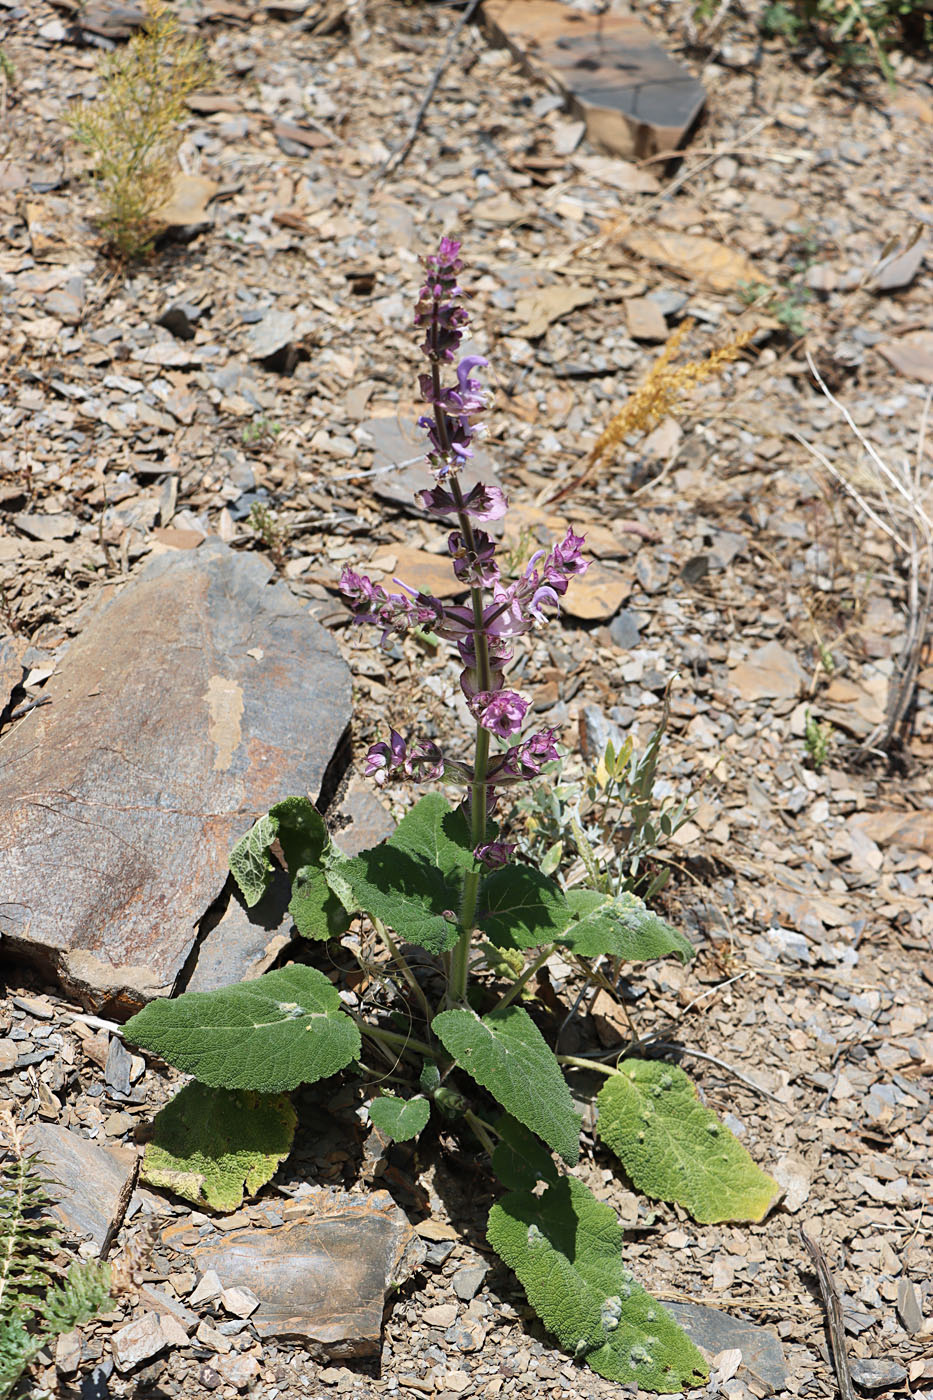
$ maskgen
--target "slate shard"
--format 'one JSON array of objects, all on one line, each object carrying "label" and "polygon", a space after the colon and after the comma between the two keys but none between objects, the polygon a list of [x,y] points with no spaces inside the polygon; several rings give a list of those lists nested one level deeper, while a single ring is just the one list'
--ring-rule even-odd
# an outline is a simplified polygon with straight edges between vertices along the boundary
[{"label": "slate shard", "polygon": [[198,923],[223,889],[232,845],[269,806],[289,795],[316,795],[351,716],[351,679],[331,637],[258,555],[236,554],[218,540],[207,540],[198,551],[167,553],[151,561],[138,578],[108,595],[62,658],[45,691],[53,702],[36,709],[0,739],[0,930],[3,952],[29,958],[89,1008],[125,1015],[155,996],[170,995],[195,946]]},{"label": "slate shard", "polygon": [[48,1192],[54,1203],[55,1210],[69,1234],[90,1239],[96,1246],[101,1247],[118,1210],[122,1196],[133,1171],[135,1155],[131,1149],[101,1147],[78,1133],[53,1123],[35,1123],[28,1129],[27,1144],[29,1150],[39,1155]]},{"label": "slate shard", "polygon": [[699,1304],[670,1302],[664,1306],[695,1344],[714,1356],[725,1350],[737,1349],[742,1352],[742,1365],[768,1392],[785,1390],[788,1373],[782,1345],[777,1332],[770,1328],[752,1324],[718,1309]]},{"label": "slate shard", "polygon": [[484,13],[495,40],[507,46],[530,71],[562,91],[572,112],[586,123],[588,140],[618,156],[638,159],[675,151],[682,145],[705,104],[705,91],[689,72],[667,54],[641,20],[628,13],[590,15],[557,0],[485,0]]},{"label": "slate shard", "polygon": [[426,1248],[387,1191],[364,1196],[318,1190],[287,1210],[290,1217],[279,1226],[231,1229],[188,1246],[185,1225],[171,1226],[163,1232],[163,1243],[194,1258],[200,1270],[214,1270],[223,1288],[248,1288],[261,1300],[249,1320],[260,1338],[282,1336],[299,1338],[312,1355],[344,1359],[375,1354],[379,1350],[386,1293],[422,1265]]}]

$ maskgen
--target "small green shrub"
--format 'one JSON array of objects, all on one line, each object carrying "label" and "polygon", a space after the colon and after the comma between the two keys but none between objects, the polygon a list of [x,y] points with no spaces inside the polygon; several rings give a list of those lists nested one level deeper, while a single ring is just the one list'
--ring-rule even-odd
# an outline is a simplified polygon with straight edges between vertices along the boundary
[{"label": "small green shrub", "polygon": [[833,737],[833,729],[831,724],[827,722],[823,723],[814,718],[808,709],[805,718],[805,729],[804,738],[807,755],[811,766],[817,772],[821,771],[827,760]]},{"label": "small green shrub", "polygon": [[820,44],[841,67],[854,68],[877,64],[889,80],[894,78],[888,52],[898,46],[927,50],[933,41],[933,10],[928,0],[776,0],[765,8],[761,23],[765,33],[784,37],[794,43],[812,41]]},{"label": "small green shrub", "polygon": [[113,250],[128,260],[148,252],[160,229],[157,213],[170,197],[174,162],[180,143],[180,129],[189,95],[209,81],[211,71],[199,41],[183,36],[176,16],[159,0],[148,0],[146,26],[122,50],[106,55],[101,64],[101,94],[95,101],[78,104],[67,120],[72,131],[91,156],[102,208],[99,223]]},{"label": "small green shrub", "polygon": [[660,748],[666,731],[669,712],[666,699],[662,718],[642,751],[637,750],[630,734],[618,751],[610,740],[594,768],[587,769],[579,782],[563,780],[564,760],[560,760],[514,805],[505,825],[521,851],[547,874],[558,874],[573,881],[573,865],[580,865],[590,886],[608,894],[636,893],[647,901],[661,891],[670,876],[668,868],[652,869],[651,859],[689,818],[688,800],[659,799],[655,791]]},{"label": "small green shrub", "polygon": [[288,553],[288,530],[264,503],[256,502],[252,506],[246,523],[269,554],[277,569],[284,568]]}]

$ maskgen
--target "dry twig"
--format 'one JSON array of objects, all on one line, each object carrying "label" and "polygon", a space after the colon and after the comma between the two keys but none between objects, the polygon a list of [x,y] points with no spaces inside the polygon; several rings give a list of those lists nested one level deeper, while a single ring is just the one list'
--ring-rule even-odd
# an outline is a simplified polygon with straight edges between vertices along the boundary
[{"label": "dry twig", "polygon": [[933,390],[929,391],[924,402],[914,464],[906,459],[900,472],[890,467],[826,384],[811,356],[807,353],[808,366],[823,394],[839,410],[868,459],[860,467],[832,462],[822,450],[795,431],[793,435],[853,499],[866,518],[888,537],[905,562],[908,575],[908,630],[889,690],[885,718],[861,744],[862,753],[886,752],[910,709],[921,653],[928,637],[933,606],[933,523],[929,510],[930,478],[924,479],[925,441]]},{"label": "dry twig", "polygon": [[800,1237],[813,1262],[827,1318],[834,1369],[838,1383],[841,1400],[856,1400],[848,1364],[842,1306],[825,1254],[813,1238],[801,1227]]}]

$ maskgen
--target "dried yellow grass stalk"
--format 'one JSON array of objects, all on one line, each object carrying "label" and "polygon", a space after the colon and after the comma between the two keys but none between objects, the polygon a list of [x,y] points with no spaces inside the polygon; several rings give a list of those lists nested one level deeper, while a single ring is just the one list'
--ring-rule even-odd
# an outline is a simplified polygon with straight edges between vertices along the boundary
[{"label": "dried yellow grass stalk", "polygon": [[102,207],[99,223],[114,250],[128,259],[146,253],[160,230],[156,214],[169,195],[188,96],[209,81],[212,72],[199,40],[185,36],[174,13],[162,0],[147,0],[145,28],[121,50],[105,56],[101,65],[101,89],[96,101],[77,104],[67,120],[76,137],[91,156]]},{"label": "dried yellow grass stalk", "polygon": [[687,361],[679,365],[672,365],[671,361],[694,323],[687,319],[675,330],[652,365],[645,380],[626,400],[604,429],[590,453],[586,465],[587,474],[618,444],[631,432],[648,432],[665,417],[675,414],[696,385],[719,374],[726,364],[737,359],[742,349],[750,342],[757,330],[755,325],[746,327],[721,346],[712,350],[705,359]]}]

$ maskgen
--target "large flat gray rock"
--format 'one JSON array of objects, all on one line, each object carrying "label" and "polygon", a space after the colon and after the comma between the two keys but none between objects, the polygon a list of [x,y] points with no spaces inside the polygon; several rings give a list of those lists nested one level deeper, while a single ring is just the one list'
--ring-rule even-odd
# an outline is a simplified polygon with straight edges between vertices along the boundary
[{"label": "large flat gray rock", "polygon": [[312,1355],[342,1358],[371,1355],[379,1350],[386,1297],[390,1289],[405,1281],[423,1262],[426,1248],[387,1191],[378,1191],[366,1196],[319,1189],[297,1203],[283,1206],[284,1223],[272,1227],[249,1226],[190,1240],[190,1228],[185,1224],[169,1226],[163,1233],[163,1244],[193,1259],[200,1271],[215,1270],[223,1288],[248,1288],[261,1302],[249,1320],[261,1339],[278,1336],[299,1338]]},{"label": "large flat gray rock", "polygon": [[[351,718],[351,679],[333,640],[259,557],[235,553],[218,541],[208,541],[197,550],[162,555],[102,604],[67,651],[45,690],[52,703],[36,709],[0,740],[0,932],[4,954],[17,953],[41,965],[87,1006],[120,1014],[172,991],[194,947],[198,923],[223,888],[231,845],[270,804],[296,793],[317,799],[325,771]],[[227,981],[236,981],[241,971],[231,964]]]}]

